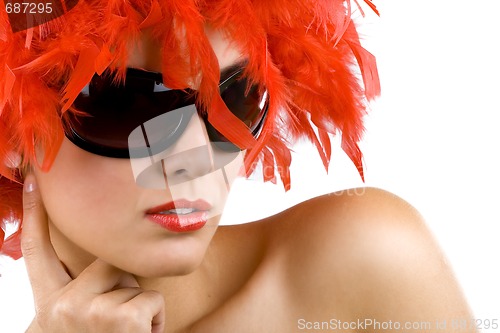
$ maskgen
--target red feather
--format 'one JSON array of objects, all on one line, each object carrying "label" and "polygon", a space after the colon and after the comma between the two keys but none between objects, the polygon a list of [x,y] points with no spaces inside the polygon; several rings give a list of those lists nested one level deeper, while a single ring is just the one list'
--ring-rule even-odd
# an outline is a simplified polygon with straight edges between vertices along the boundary
[{"label": "red feather", "polygon": [[11,70],[7,64],[5,64],[3,69],[4,70],[0,69],[0,75],[3,79],[0,83],[0,117],[2,114],[2,112],[9,98],[10,98],[12,89],[14,85],[15,79],[16,79],[14,74]]},{"label": "red feather", "polygon": [[[0,216],[2,217],[2,221],[0,231],[0,254],[4,254],[16,259],[20,258],[22,255],[20,248],[20,238],[21,232],[19,227],[22,214],[22,185],[12,181],[3,177],[0,177],[0,188],[2,189],[1,194],[2,199],[0,202]],[[12,222],[18,224],[18,230],[11,235],[6,239],[4,239],[5,235],[4,229],[6,222]]]},{"label": "red feather", "polygon": [[95,64],[100,52],[96,45],[90,45],[89,47],[81,51],[75,68],[71,78],[65,87],[62,100],[65,102],[62,107],[62,112],[65,112],[73,103],[80,92],[91,79],[95,73]]},{"label": "red feather", "polygon": [[217,129],[224,129],[223,132],[227,139],[234,143],[239,143],[239,148],[244,149],[249,149],[255,145],[255,139],[251,134],[247,126],[238,119],[234,114],[230,112],[220,96],[221,95],[216,95],[212,101],[212,111],[208,113],[208,121]]},{"label": "red feather", "polygon": [[[258,162],[263,162],[264,180],[275,182],[278,174],[286,190],[290,188],[291,180],[289,169],[291,161],[290,146],[299,138],[307,138],[314,144],[326,169],[331,157],[331,135],[342,133],[342,147],[363,176],[362,154],[358,146],[363,132],[363,120],[368,100],[375,98],[381,91],[374,57],[362,47],[350,16],[351,4],[343,0],[126,0],[94,0],[79,2],[64,15],[37,28],[13,33],[4,9],[0,5],[0,162],[12,151],[23,156],[22,167],[36,162],[35,147],[40,147],[46,152],[42,167],[48,169],[55,158],[63,138],[60,113],[71,109],[72,102],[94,74],[110,68],[117,81],[124,79],[130,44],[138,39],[142,29],[147,29],[161,45],[162,74],[166,84],[173,89],[197,88],[197,103],[214,127],[237,145],[247,150],[245,161],[248,173],[254,170]],[[218,93],[219,70],[218,62],[205,33],[207,24],[226,35],[249,61],[244,72],[250,85],[256,84],[269,93],[268,117],[258,139],[253,138],[245,124],[228,111]],[[20,210],[22,197],[8,196],[4,190],[9,187],[6,176],[21,181],[19,173],[0,163],[0,202],[12,207],[8,214]],[[17,235],[2,244],[15,256]],[[377,15],[377,9],[370,0],[363,0]],[[0,219],[6,216],[7,211],[0,211]],[[22,188],[18,186],[14,189],[22,194]]]}]

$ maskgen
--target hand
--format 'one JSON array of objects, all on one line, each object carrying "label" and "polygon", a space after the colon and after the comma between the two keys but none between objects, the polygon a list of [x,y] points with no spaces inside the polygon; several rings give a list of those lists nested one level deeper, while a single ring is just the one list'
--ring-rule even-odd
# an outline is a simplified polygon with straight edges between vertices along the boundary
[{"label": "hand", "polygon": [[157,292],[142,290],[133,276],[118,269],[98,259],[91,264],[76,278],[72,279],[56,254],[50,240],[46,213],[33,175],[27,175],[25,182],[23,201],[24,213],[21,246],[33,291],[36,310],[36,317],[27,332],[66,333],[70,332],[121,333],[163,333],[165,312],[163,296]]}]

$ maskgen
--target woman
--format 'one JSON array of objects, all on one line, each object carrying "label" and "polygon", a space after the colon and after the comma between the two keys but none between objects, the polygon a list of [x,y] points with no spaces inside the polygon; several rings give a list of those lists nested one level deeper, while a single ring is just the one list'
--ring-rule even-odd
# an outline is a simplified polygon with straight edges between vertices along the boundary
[{"label": "woman", "polygon": [[[130,2],[82,1],[60,18],[36,28],[14,33],[6,28],[1,36],[2,48],[1,130],[2,189],[10,214],[21,203],[19,186],[4,177],[23,182],[22,250],[33,287],[37,314],[27,332],[286,332],[319,330],[362,331],[465,331],[451,326],[452,320],[470,318],[462,293],[418,213],[401,199],[377,189],[366,189],[360,196],[338,194],[312,199],[274,216],[248,224],[216,228],[232,180],[241,170],[248,175],[261,160],[265,180],[273,180],[277,173],[288,189],[290,154],[285,142],[306,136],[315,143],[326,167],[329,159],[329,134],[342,130],[343,147],[363,175],[358,146],[365,100],[377,96],[379,88],[372,56],[361,48],[350,15],[350,7],[341,2],[267,2],[221,1],[201,3],[174,1]],[[17,233],[3,247],[14,257]],[[364,81],[360,84],[352,66],[357,61]],[[7,16],[2,12],[3,27],[7,25]],[[318,128],[317,133],[311,128],[309,118]]]}]

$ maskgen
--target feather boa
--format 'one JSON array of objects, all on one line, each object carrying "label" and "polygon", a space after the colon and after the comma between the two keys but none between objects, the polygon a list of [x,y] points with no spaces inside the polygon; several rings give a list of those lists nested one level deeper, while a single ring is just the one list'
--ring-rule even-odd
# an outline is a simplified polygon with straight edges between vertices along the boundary
[{"label": "feather boa", "polygon": [[[245,162],[249,174],[259,161],[265,165],[264,180],[275,182],[277,174],[287,190],[292,182],[288,171],[291,161],[290,146],[295,140],[305,137],[314,143],[326,169],[331,157],[330,134],[342,133],[342,146],[363,177],[362,155],[358,146],[363,130],[362,118],[366,111],[366,102],[379,94],[380,88],[374,57],[362,47],[351,17],[351,3],[342,0],[128,0],[81,0],[63,16],[36,27],[14,33],[10,27],[7,13],[0,7],[0,200],[8,209],[2,209],[0,218],[12,215],[20,219],[20,195],[9,195],[13,191],[21,191],[21,179],[3,162],[12,151],[23,156],[22,166],[36,163],[44,170],[49,170],[64,137],[60,116],[65,112],[77,112],[71,107],[74,100],[93,75],[110,67],[118,80],[124,79],[128,54],[128,43],[137,39],[143,29],[151,29],[153,36],[162,43],[162,64],[164,83],[173,88],[185,88],[189,77],[200,77],[197,102],[208,114],[208,118],[215,128],[240,147],[247,149]],[[230,113],[218,93],[219,67],[204,30],[206,22],[224,32],[249,59],[245,72],[250,82],[266,88],[270,96],[268,118],[258,139],[254,138],[243,123]],[[5,243],[2,251],[15,257],[20,254],[16,250],[19,231]],[[44,161],[36,160],[35,147],[41,147],[45,152]],[[377,10],[370,0],[363,0],[373,11]],[[310,122],[318,128],[316,132]]]}]

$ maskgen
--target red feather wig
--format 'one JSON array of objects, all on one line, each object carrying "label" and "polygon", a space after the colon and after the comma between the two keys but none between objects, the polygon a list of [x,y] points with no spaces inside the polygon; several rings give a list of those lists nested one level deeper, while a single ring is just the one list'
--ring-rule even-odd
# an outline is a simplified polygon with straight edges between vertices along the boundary
[{"label": "red feather wig", "polygon": [[[124,79],[128,54],[128,43],[138,38],[141,30],[149,29],[162,46],[162,71],[165,84],[172,88],[187,88],[189,77],[198,77],[202,73],[196,101],[208,115],[208,119],[215,128],[239,147],[247,150],[245,161],[249,174],[258,161],[265,165],[264,181],[274,181],[277,174],[287,190],[290,186],[289,166],[291,162],[290,146],[298,139],[304,137],[312,141],[316,147],[325,167],[328,168],[331,152],[330,134],[342,133],[342,146],[363,177],[362,157],[358,144],[363,131],[362,120],[368,101],[379,94],[380,88],[374,57],[362,47],[351,17],[351,2],[342,0],[81,0],[59,17],[20,31],[13,30],[6,8],[0,9],[0,224],[22,220],[22,181],[19,170],[36,162],[44,171],[49,169],[63,140],[64,132],[61,117],[65,112],[77,112],[71,106],[81,90],[96,73],[100,74],[110,68],[118,80]],[[251,83],[266,88],[270,97],[267,120],[258,139],[254,138],[246,126],[227,109],[218,93],[219,70],[217,59],[204,32],[206,24],[225,33],[249,60],[244,73]],[[4,231],[0,231],[0,247],[2,252],[15,258],[20,257],[18,231],[3,242]],[[13,155],[22,157],[20,164],[14,168],[7,161]],[[34,148],[41,148],[45,152],[43,162],[37,161]],[[368,0],[364,1],[376,12],[376,7]]]}]

